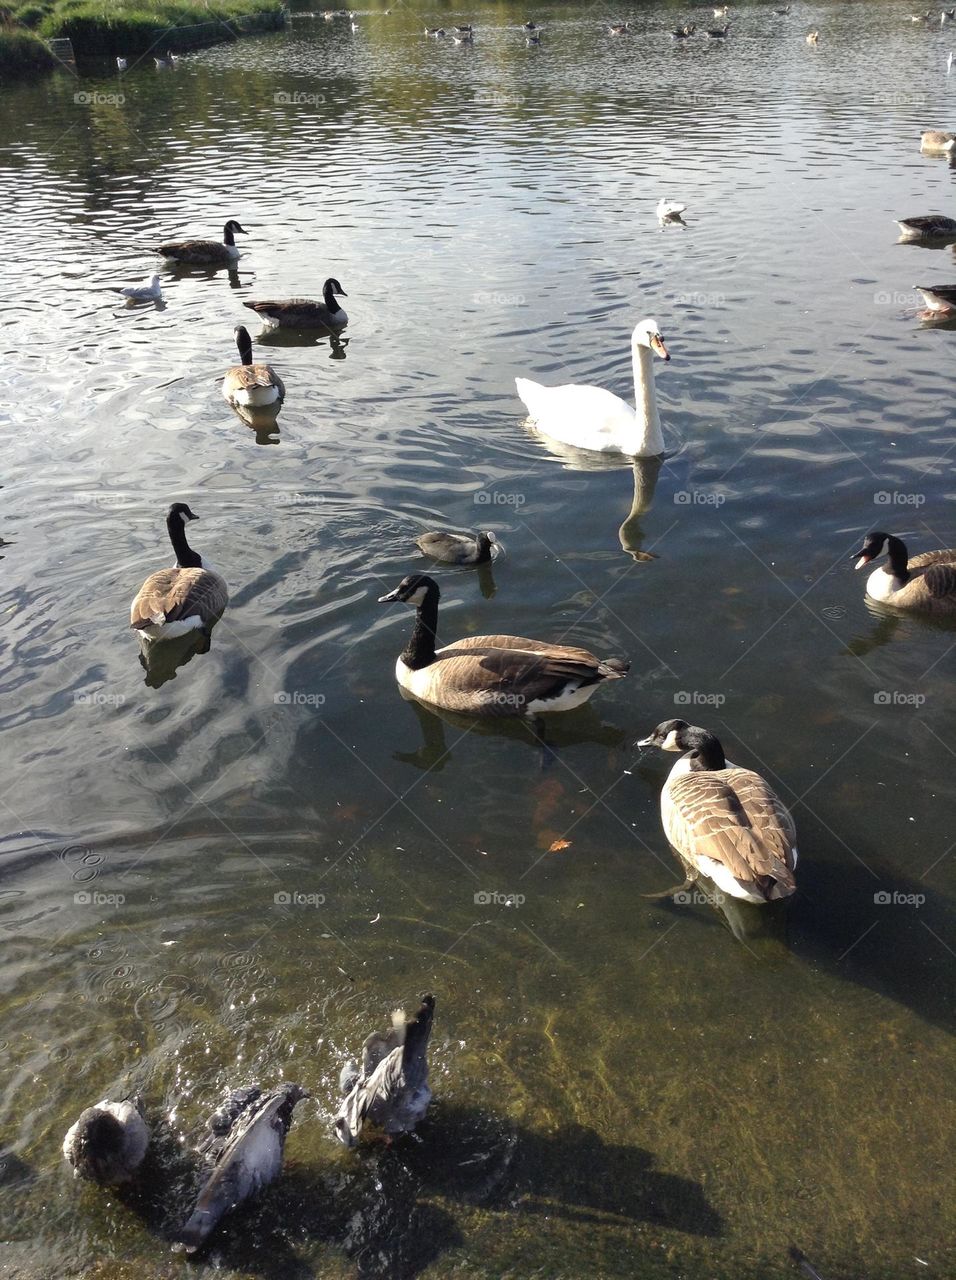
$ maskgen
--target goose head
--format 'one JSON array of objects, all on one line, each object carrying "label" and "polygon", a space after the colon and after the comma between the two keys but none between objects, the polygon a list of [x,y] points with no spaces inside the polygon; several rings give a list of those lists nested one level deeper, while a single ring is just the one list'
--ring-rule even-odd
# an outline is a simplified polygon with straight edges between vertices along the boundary
[{"label": "goose head", "polygon": [[326,302],[330,309],[335,310],[339,309],[334,304],[333,300],[335,296],[339,296],[344,297],[348,296],[346,292],[339,281],[335,278],[329,277],[325,282],[323,288],[323,295]]},{"label": "goose head", "polygon": [[234,219],[231,219],[226,222],[224,229],[224,235],[237,233],[244,234],[248,234],[248,232],[242,227],[238,221]]},{"label": "goose head", "polygon": [[405,577],[396,589],[378,598],[378,602],[403,602],[415,607],[420,607],[428,597],[437,602],[440,595],[440,591],[437,583],[427,575],[421,574],[413,574]]},{"label": "goose head", "polygon": [[649,736],[636,742],[639,747],[652,746],[665,751],[689,753],[690,770],[715,770],[724,768],[726,763],[722,747],[718,739],[706,729],[692,725],[681,719],[670,719],[660,723]]},{"label": "goose head", "polygon": [[638,323],[633,332],[632,341],[635,346],[647,347],[665,361],[669,361],[670,357],[660,332],[657,322],[653,319],[648,318]]},{"label": "goose head", "polygon": [[234,335],[241,363],[244,365],[252,364],[252,344],[250,335],[246,327],[242,325],[237,325],[234,329]]},{"label": "goose head", "polygon": [[187,522],[199,519],[198,515],[192,512],[189,506],[185,503],[178,502],[172,504],[169,509],[167,515],[167,521],[171,521],[178,517],[184,526]]}]

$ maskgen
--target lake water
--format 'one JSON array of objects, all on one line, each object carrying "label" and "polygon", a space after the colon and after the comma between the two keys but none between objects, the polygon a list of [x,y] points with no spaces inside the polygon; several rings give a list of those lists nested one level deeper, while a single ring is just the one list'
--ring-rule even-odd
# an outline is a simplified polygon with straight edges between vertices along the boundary
[{"label": "lake water", "polygon": [[[197,52],[163,75],[147,60],[120,79],[105,65],[5,89],[0,97],[0,168],[7,193],[2,301],[3,475],[3,968],[0,980],[0,1256],[10,1277],[163,1277],[183,1274],[171,1245],[194,1191],[190,1141],[227,1086],[292,1077],[312,1091],[289,1136],[283,1180],[218,1236],[194,1275],[289,1277],[784,1278],[795,1242],[828,1280],[954,1275],[952,1189],[954,771],[953,629],[868,608],[850,559],[868,528],[901,533],[914,551],[956,544],[951,332],[921,324],[912,284],[955,281],[953,253],[897,244],[894,217],[952,209],[953,170],[918,151],[919,130],[955,123],[956,75],[946,78],[949,30],[914,27],[903,4],[736,9],[728,43],[667,38],[689,10],[635,7],[629,39],[610,39],[601,22],[628,15],[601,5],[541,9],[542,46],[527,48],[515,6],[359,13],[357,23],[298,20],[284,33]],[[507,548],[492,577],[444,569],[441,635],[509,631],[631,656],[631,674],[549,728],[550,753],[522,729],[472,732],[401,700],[393,670],[413,615],[375,600],[423,562],[412,538],[431,527],[493,528]],[[633,741],[673,714],[713,727],[735,760],[762,769],[793,808],[800,833],[799,893],[788,909],[727,920],[708,905],[647,899],[680,878],[659,826],[658,791],[672,758],[638,750]],[[553,453],[524,428],[513,375],[592,382],[630,397],[629,332],[645,315],[656,317],[673,359],[655,366],[669,457],[659,472]],[[371,1030],[427,989],[436,993],[432,1112],[414,1141],[347,1152],[331,1137],[339,1066]],[[200,513],[192,542],[225,573],[233,598],[207,653],[146,677],[126,616],[144,575],[170,560],[162,516],[177,498]],[[341,279],[351,322],[339,340],[275,337],[261,343],[289,388],[277,431],[250,430],[218,395],[245,299],[318,293],[326,275]],[[85,1104],[129,1088],[143,1093],[158,1134],[139,1189],[119,1196],[74,1183],[58,1154],[63,1133]],[[150,246],[182,235],[215,235],[230,216],[248,228],[237,273],[162,270],[167,305],[126,310],[109,290],[151,271]],[[474,48],[425,38],[423,25],[474,21]],[[658,229],[653,210],[662,194],[687,203],[687,228]]]}]

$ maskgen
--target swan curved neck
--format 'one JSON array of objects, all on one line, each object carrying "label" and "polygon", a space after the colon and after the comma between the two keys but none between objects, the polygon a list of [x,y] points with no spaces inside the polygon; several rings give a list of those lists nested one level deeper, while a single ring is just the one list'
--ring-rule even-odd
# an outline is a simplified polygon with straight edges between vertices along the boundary
[{"label": "swan curved neck", "polygon": [[635,341],[632,345],[632,354],[635,397],[635,447],[630,451],[636,456],[652,456],[664,453],[664,444],[657,405],[652,350]]}]

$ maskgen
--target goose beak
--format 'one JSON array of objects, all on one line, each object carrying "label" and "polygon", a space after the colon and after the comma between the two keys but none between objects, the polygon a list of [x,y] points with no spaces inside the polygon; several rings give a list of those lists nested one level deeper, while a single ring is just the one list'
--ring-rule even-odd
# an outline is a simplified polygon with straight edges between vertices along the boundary
[{"label": "goose beak", "polygon": [[636,741],[635,745],[639,747],[654,746],[655,742],[652,734],[651,736]]},{"label": "goose beak", "polygon": [[651,347],[660,358],[665,361],[669,361],[670,357],[663,340],[660,334],[653,334],[650,339]]},{"label": "goose beak", "polygon": [[871,558],[868,554],[858,553],[858,558],[856,559],[854,567],[857,571],[863,568],[870,563]]},{"label": "goose beak", "polygon": [[393,602],[399,600],[399,590],[397,587],[396,589],[378,598],[378,603]]}]

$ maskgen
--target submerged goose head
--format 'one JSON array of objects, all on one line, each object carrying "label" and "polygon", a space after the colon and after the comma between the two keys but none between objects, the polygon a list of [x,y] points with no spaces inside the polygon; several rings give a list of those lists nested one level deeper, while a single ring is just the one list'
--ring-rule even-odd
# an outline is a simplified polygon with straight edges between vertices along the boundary
[{"label": "submerged goose head", "polygon": [[716,770],[724,769],[726,762],[722,747],[715,735],[700,727],[691,725],[682,719],[670,719],[659,724],[648,737],[638,741],[637,746],[652,746],[665,751],[688,753],[690,771]]}]

